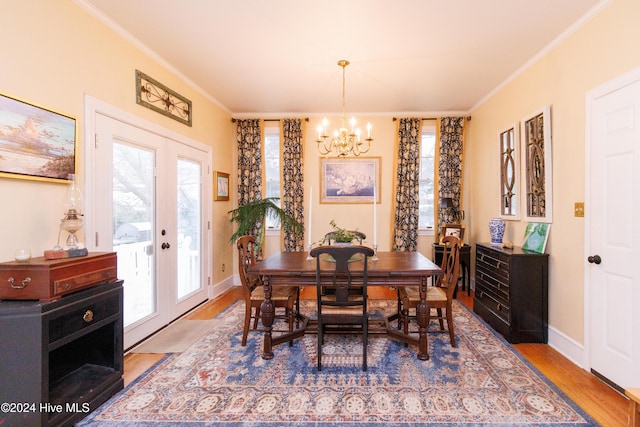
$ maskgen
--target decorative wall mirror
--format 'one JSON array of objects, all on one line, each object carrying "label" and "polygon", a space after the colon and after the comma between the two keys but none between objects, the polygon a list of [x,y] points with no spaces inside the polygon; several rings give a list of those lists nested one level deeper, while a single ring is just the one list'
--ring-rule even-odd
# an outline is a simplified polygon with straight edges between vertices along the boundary
[{"label": "decorative wall mirror", "polygon": [[498,133],[500,152],[500,179],[501,197],[500,216],[506,220],[520,220],[520,214],[520,144],[518,124],[514,123],[509,127]]},{"label": "decorative wall mirror", "polygon": [[522,126],[523,154],[522,152],[524,197],[523,207],[526,221],[552,223],[552,147],[550,107],[548,105],[523,119]]}]

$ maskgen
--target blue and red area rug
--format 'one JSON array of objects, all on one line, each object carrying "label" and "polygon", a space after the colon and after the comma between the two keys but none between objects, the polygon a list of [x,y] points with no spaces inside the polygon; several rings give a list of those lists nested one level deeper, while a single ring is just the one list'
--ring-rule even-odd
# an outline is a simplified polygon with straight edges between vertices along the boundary
[{"label": "blue and red area rug", "polygon": [[[594,426],[598,425],[471,312],[459,303],[454,302],[454,318],[458,348],[451,348],[447,334],[429,334],[430,361],[418,361],[415,349],[381,336],[372,336],[370,340],[367,372],[361,372],[361,340],[359,335],[346,336],[328,335],[323,348],[323,371],[316,370],[316,335],[308,335],[295,341],[292,348],[285,344],[274,348],[275,357],[267,362],[261,358],[262,333],[250,332],[246,348],[240,345],[244,309],[243,302],[236,302],[217,317],[221,324],[184,352],[168,356],[80,423],[84,426],[275,426],[286,425],[305,426],[521,426],[534,424],[540,426]],[[370,301],[378,316],[393,310],[396,301]],[[313,301],[302,301],[306,313],[314,312]]]}]

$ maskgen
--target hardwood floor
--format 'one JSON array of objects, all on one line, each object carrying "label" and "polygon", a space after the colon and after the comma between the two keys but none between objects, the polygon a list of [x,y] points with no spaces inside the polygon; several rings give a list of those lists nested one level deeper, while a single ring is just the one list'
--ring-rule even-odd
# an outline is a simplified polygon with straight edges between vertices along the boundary
[{"label": "hardwood floor", "polygon": [[[527,360],[538,369],[561,390],[596,421],[604,427],[627,426],[628,408],[628,400],[623,396],[606,385],[590,373],[575,365],[559,353],[546,344],[517,344],[513,347]],[[237,287],[230,290],[217,298],[202,305],[185,317],[189,319],[209,319],[214,317],[236,300],[243,298],[241,288]],[[165,355],[159,354],[139,354],[127,353],[124,360],[124,375],[125,387],[161,359]],[[373,287],[371,298],[395,298],[395,292]],[[458,295],[458,300],[469,307],[473,305],[473,299],[460,291]],[[315,298],[315,290],[307,286],[301,294],[301,298]]]}]

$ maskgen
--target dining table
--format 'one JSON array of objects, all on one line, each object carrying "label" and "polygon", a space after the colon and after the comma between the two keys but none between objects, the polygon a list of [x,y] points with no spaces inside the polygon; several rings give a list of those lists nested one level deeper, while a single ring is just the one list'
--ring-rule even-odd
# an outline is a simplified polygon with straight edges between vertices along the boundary
[{"label": "dining table", "polygon": [[[418,345],[417,359],[429,360],[427,332],[429,320],[429,306],[426,297],[430,277],[443,274],[441,268],[419,252],[399,251],[377,252],[373,257],[369,257],[367,267],[367,286],[384,286],[389,287],[418,286],[420,299],[416,309],[416,318],[418,325],[418,337],[413,334],[406,334],[398,328],[391,328],[389,318],[385,320],[387,334],[392,338],[410,344]],[[264,300],[260,308],[261,318],[264,328],[264,342],[262,358],[268,360],[274,357],[273,346],[304,336],[305,328],[300,328],[288,333],[273,336],[272,329],[275,318],[275,306],[271,300],[272,288],[280,286],[316,286],[316,259],[309,256],[308,252],[279,252],[268,257],[249,268],[249,273],[261,276],[264,289]],[[335,265],[330,259],[320,259],[320,274],[329,277],[334,273]],[[353,275],[364,274],[364,259],[359,259],[350,263],[350,270]]]}]

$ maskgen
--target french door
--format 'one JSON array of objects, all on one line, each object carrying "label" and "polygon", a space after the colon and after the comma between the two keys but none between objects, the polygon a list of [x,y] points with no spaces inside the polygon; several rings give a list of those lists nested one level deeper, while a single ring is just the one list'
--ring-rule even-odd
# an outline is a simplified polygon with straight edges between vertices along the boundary
[{"label": "french door", "polygon": [[208,194],[209,152],[100,113],[94,115],[96,143],[90,148],[93,152],[92,160],[95,171],[91,178],[94,195],[92,206],[93,226],[88,239],[95,237],[95,251],[116,251],[118,260],[118,277],[124,280],[124,347],[128,348],[150,335],[198,304],[207,299],[208,258],[208,212],[205,194]]}]

